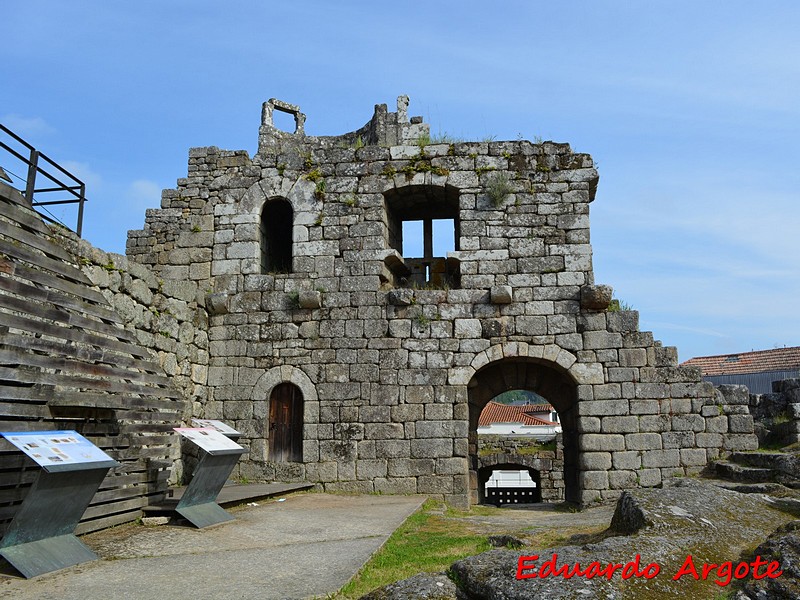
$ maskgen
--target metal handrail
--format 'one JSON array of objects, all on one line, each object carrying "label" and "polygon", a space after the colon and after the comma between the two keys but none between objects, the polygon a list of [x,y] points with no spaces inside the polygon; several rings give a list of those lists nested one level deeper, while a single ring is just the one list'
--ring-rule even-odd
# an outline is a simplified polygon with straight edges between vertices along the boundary
[{"label": "metal handrail", "polygon": [[[30,155],[26,157],[0,139],[0,147],[27,166],[24,196],[32,208],[55,205],[72,204],[78,204],[77,224],[75,231],[80,238],[82,231],[82,226],[84,207],[84,203],[88,201],[85,195],[85,183],[0,123],[0,130],[25,148]],[[66,192],[75,198],[42,201],[41,194],[52,192]],[[47,209],[37,211],[45,221],[66,226],[52,215],[45,214]],[[38,174],[57,185],[54,187],[36,187]],[[44,168],[42,162],[58,170],[57,176]],[[59,177],[64,178],[73,183],[65,183]],[[41,195],[38,199],[35,194]]]}]

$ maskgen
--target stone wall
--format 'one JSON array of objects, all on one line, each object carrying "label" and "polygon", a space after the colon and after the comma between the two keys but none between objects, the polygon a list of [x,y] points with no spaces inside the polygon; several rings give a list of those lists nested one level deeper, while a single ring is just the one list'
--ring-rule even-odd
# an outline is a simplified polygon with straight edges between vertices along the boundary
[{"label": "stone wall", "polygon": [[[205,305],[206,291],[200,288],[196,280],[176,278],[161,279],[150,269],[119,254],[107,253],[68,233],[61,232],[60,242],[76,257],[76,262],[94,287],[100,291],[136,338],[141,346],[149,349],[164,372],[181,392],[185,401],[184,422],[189,423],[192,416],[200,413],[207,400],[207,377],[209,360],[208,317]],[[175,453],[171,476],[172,482],[181,482],[183,474],[183,460]]]},{"label": "stone wall", "polygon": [[[625,488],[659,485],[663,479],[697,471],[720,453],[752,445],[753,431],[716,431],[720,414],[712,385],[701,382],[699,370],[677,366],[677,352],[638,330],[638,312],[610,310],[611,287],[594,285],[588,213],[598,180],[591,157],[558,143],[498,142],[429,143],[426,124],[406,114],[407,98],[399,98],[397,114],[377,105],[374,118],[358,132],[323,139],[273,128],[265,106],[256,156],[209,147],[190,149],[188,175],[162,194],[162,208],[148,211],[143,230],[129,232],[128,256],[166,283],[189,285],[200,295],[191,302],[209,307],[206,389],[194,397],[193,416],[225,420],[244,433],[241,442],[251,450],[239,467],[246,478],[307,479],[329,490],[435,494],[459,505],[477,497],[477,416],[488,400],[508,389],[528,389],[542,395],[558,410],[564,430],[565,498],[583,503],[614,498]],[[279,440],[269,414],[271,400],[283,383],[302,396],[302,461],[271,460],[270,444]],[[401,223],[417,219],[452,222],[456,248],[442,256],[403,256]],[[271,253],[288,244],[291,260],[288,269]],[[288,205],[292,225],[279,232],[273,227]],[[274,108],[300,109],[271,100]]]},{"label": "stone wall", "polygon": [[765,445],[786,445],[800,442],[800,378],[790,378],[772,382],[773,393],[767,394],[749,394],[744,386],[728,386],[740,388],[736,397],[748,399],[749,411],[756,420],[756,432],[761,443]]},{"label": "stone wall", "polygon": [[536,470],[539,475],[539,485],[542,502],[564,502],[564,482],[563,473],[564,469],[562,437],[559,433],[550,444],[544,444],[532,438],[498,435],[480,435],[478,439],[478,468],[492,467],[502,465],[518,465]]}]

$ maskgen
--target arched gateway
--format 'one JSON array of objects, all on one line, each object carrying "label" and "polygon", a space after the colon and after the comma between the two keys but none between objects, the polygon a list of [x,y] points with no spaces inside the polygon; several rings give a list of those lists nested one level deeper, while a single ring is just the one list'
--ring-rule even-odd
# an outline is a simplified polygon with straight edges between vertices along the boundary
[{"label": "arched gateway", "polygon": [[511,357],[492,362],[476,372],[468,385],[469,421],[470,501],[477,504],[481,497],[479,486],[481,480],[479,476],[478,437],[477,430],[480,413],[489,401],[503,392],[520,389],[534,392],[546,398],[558,412],[562,424],[563,438],[565,500],[580,503],[578,467],[577,395],[575,383],[567,372],[558,364],[526,357]]}]

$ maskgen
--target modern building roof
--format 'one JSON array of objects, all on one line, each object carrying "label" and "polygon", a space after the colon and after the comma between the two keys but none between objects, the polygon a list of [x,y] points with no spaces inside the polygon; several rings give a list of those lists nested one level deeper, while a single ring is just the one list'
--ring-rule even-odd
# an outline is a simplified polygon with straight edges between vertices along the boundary
[{"label": "modern building roof", "polygon": [[[490,401],[484,408],[480,415],[478,425],[481,426],[488,426],[493,423],[520,423],[524,425],[559,425],[557,423],[534,416],[530,414],[532,405],[513,406]],[[533,405],[539,407],[544,405]]]},{"label": "modern building roof", "polygon": [[700,368],[703,376],[733,375],[778,371],[800,370],[800,347],[790,347],[770,350],[746,352],[742,353],[713,356],[696,357],[684,362],[681,366],[694,366]]}]

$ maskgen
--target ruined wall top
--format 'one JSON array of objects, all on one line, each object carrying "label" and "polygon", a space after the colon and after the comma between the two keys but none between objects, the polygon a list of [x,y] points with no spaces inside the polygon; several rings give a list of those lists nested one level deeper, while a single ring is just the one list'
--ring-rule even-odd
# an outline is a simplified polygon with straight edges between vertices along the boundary
[{"label": "ruined wall top", "polygon": [[[429,136],[429,125],[423,122],[422,116],[414,116],[409,119],[408,113],[409,97],[401,94],[397,100],[397,112],[388,112],[387,104],[376,104],[373,116],[367,124],[355,131],[337,136],[306,136],[305,131],[306,114],[302,113],[299,106],[273,98],[263,104],[261,124],[259,131],[258,155],[263,155],[287,146],[313,145],[327,147],[335,147],[361,145],[391,146],[412,143],[422,137]],[[273,114],[275,110],[292,115],[295,120],[295,131],[290,133],[274,127]]]}]

